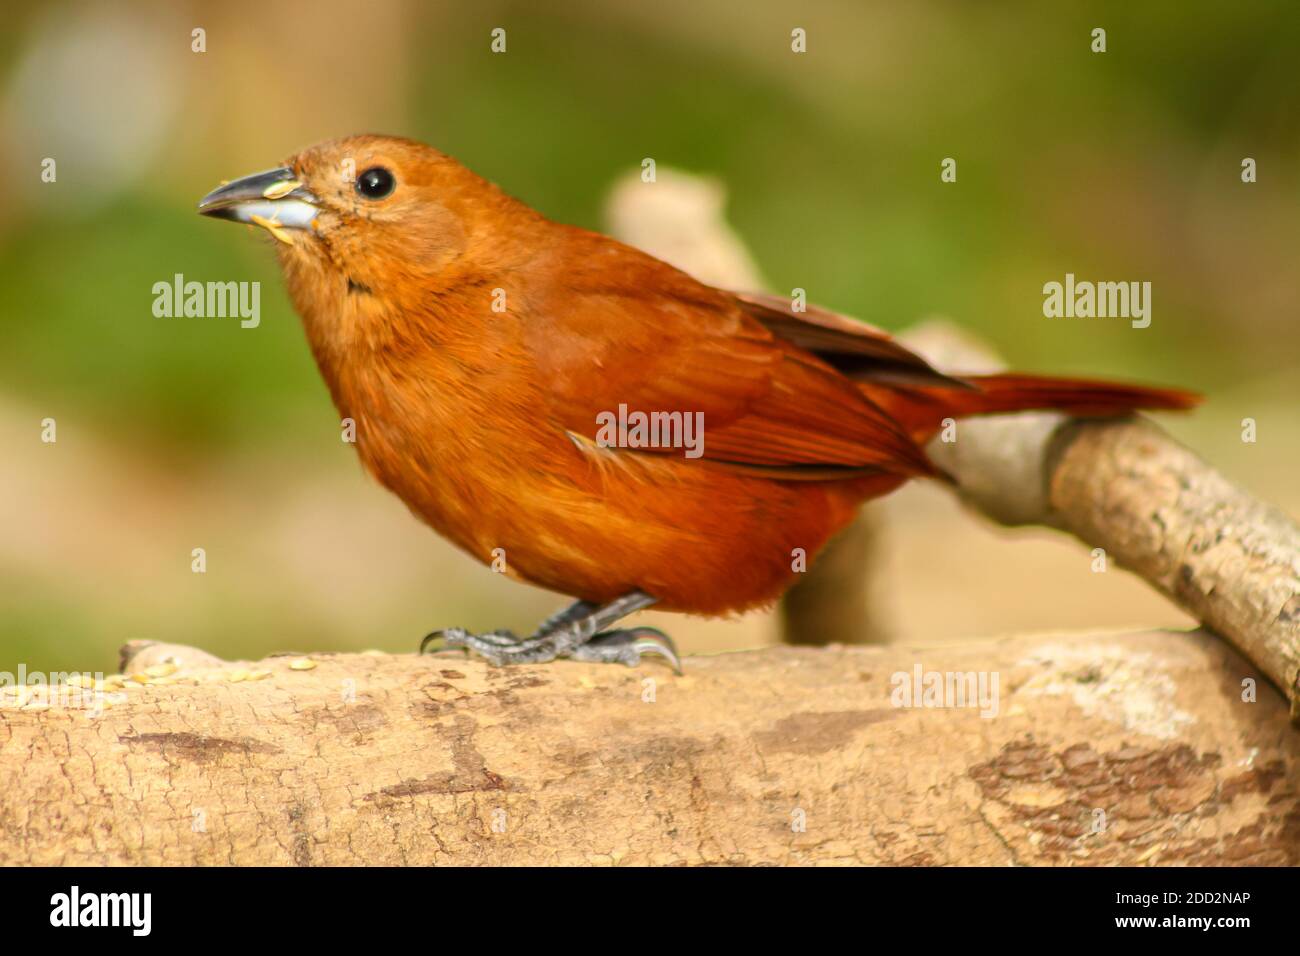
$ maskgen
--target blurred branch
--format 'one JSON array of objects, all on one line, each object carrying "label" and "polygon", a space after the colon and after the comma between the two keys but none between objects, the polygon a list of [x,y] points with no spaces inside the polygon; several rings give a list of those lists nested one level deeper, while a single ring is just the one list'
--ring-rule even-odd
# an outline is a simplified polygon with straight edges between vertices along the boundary
[{"label": "blurred branch", "polygon": [[783,642],[796,645],[815,646],[830,644],[876,644],[888,641],[888,630],[871,601],[874,573],[880,562],[881,524],[878,509],[869,503],[861,509],[857,517],[826,544],[811,566],[781,598],[780,609]]},{"label": "blurred branch", "polygon": [[[1240,681],[1253,670],[1220,642],[1202,633],[1141,632],[1018,638],[914,651],[899,647],[830,649],[782,648],[689,659],[685,678],[660,669],[567,663],[503,668],[449,656],[330,655],[229,664],[175,645],[137,646],[124,655],[130,678],[105,681],[76,707],[33,688],[19,700],[0,693],[1,865],[675,864],[1298,864],[1300,849],[1294,831],[1300,800],[1290,768],[1300,764],[1300,736],[1287,732],[1286,703],[1265,683],[1253,704],[1242,701]],[[899,699],[922,671],[985,681],[966,703]]]}]

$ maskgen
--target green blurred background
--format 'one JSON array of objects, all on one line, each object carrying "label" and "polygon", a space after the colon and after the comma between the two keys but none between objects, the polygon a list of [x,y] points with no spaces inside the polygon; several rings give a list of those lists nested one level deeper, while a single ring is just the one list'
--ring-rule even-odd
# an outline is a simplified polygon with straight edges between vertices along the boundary
[{"label": "green blurred background", "polygon": [[[264,236],[196,217],[193,203],[221,180],[268,167],[317,140],[367,131],[405,134],[438,146],[553,218],[601,229],[607,191],[648,157],[725,183],[729,217],[774,289],[806,288],[811,300],[896,330],[934,313],[962,322],[1021,368],[1196,386],[1210,397],[1203,412],[1164,423],[1250,489],[1296,512],[1300,370],[1297,201],[1300,197],[1300,13],[1278,2],[1097,4],[688,2],[263,3],[48,3],[9,10],[0,50],[0,440],[0,669],[114,668],[116,647],[135,637],[197,644],[226,657],[330,648],[410,650],[426,630],[444,625],[529,627],[560,599],[508,581],[453,551],[362,475],[314,368]],[[1086,550],[1043,534],[995,535],[932,489],[904,492],[896,505],[886,592],[898,636],[913,640],[1068,626],[1183,623],[1179,614],[1123,575],[1087,575]],[[1140,332],[1121,320],[1045,320],[1041,287],[1069,272],[1093,280],[1150,280],[1154,321]],[[151,286],[178,273],[189,279],[262,281],[262,326],[244,331],[234,319],[155,319]],[[723,623],[669,622],[689,651],[771,641],[770,614]],[[939,183],[940,159],[958,159],[958,183]],[[1241,183],[1242,157],[1258,161],[1258,183]],[[1256,444],[1240,441],[1241,418],[1259,421]],[[808,53],[790,52],[792,28],[806,29]],[[206,548],[208,572],[191,573],[192,548]],[[507,53],[489,52],[493,28],[507,30]],[[57,444],[39,440],[45,417],[57,420]],[[1107,53],[1089,50],[1096,26],[1107,29]],[[57,160],[57,182],[40,181],[44,158]],[[206,53],[191,52],[193,28],[206,30]]]}]

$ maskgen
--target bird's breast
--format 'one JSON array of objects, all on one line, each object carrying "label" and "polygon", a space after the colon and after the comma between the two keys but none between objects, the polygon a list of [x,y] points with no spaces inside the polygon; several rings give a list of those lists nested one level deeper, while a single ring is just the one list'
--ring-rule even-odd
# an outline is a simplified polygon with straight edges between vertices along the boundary
[{"label": "bird's breast", "polygon": [[563,475],[573,462],[560,460],[575,453],[567,441],[546,441],[547,426],[541,418],[542,399],[524,376],[503,374],[501,370],[474,370],[450,356],[425,355],[418,361],[378,361],[363,369],[348,369],[338,388],[340,411],[356,421],[356,448],[367,470],[440,533],[485,562],[517,534],[522,502],[535,498],[549,476]]}]

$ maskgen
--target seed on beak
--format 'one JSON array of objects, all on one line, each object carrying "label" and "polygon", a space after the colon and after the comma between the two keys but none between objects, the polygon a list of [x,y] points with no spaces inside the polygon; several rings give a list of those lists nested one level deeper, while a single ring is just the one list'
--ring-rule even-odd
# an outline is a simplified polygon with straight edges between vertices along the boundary
[{"label": "seed on beak", "polygon": [[301,182],[294,180],[287,180],[274,183],[266,188],[263,193],[263,197],[268,200],[276,200],[285,196],[302,185]]},{"label": "seed on beak", "polygon": [[290,233],[277,221],[260,216],[256,214],[250,214],[249,218],[251,222],[266,229],[277,239],[285,244],[294,245],[294,240]]}]

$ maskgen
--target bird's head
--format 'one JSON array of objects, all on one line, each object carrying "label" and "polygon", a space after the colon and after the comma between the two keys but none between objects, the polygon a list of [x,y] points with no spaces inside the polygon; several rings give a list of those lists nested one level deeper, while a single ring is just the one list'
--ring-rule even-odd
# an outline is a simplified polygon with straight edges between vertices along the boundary
[{"label": "bird's head", "polygon": [[396,137],[359,135],[317,144],[286,160],[282,166],[224,183],[199,201],[198,210],[203,215],[261,226],[277,239],[282,264],[292,280],[339,285],[379,294],[396,277],[421,279],[435,276],[460,257],[495,218],[491,213],[510,205],[526,209],[446,155],[424,144]]}]

